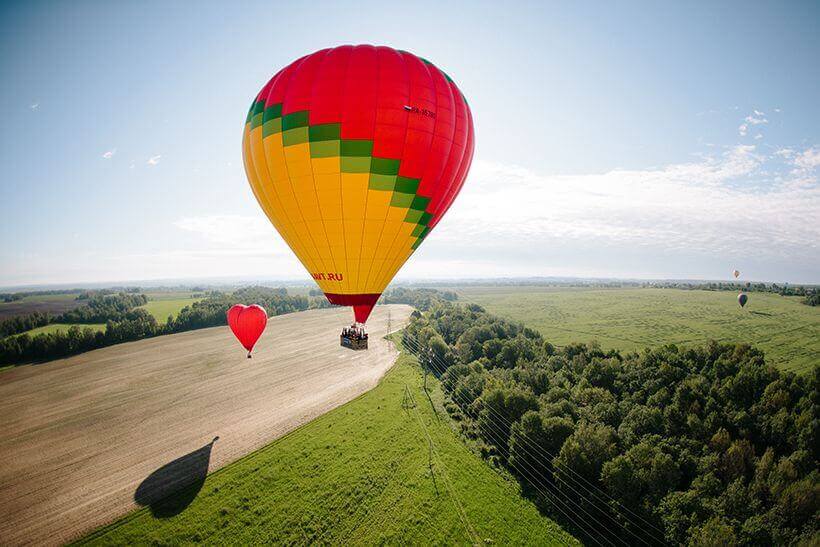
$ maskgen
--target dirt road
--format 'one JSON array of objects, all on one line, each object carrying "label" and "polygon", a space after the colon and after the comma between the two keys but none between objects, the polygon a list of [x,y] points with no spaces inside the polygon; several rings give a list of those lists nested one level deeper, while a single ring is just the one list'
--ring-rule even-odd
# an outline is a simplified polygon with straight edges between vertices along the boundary
[{"label": "dirt road", "polygon": [[[351,315],[349,308],[310,311],[271,318],[251,360],[226,327],[205,329],[114,346],[51,363],[20,367],[0,374],[0,544],[61,544],[114,519],[148,500],[164,494],[171,484],[198,477],[180,477],[180,466],[170,465],[176,476],[165,478],[161,470],[187,454],[211,472],[373,387],[394,361],[395,355],[384,340],[389,307],[393,331],[406,322],[412,309],[404,305],[378,306],[369,320],[370,350],[356,352],[339,347],[338,333]],[[197,474],[195,468],[182,474]]]}]

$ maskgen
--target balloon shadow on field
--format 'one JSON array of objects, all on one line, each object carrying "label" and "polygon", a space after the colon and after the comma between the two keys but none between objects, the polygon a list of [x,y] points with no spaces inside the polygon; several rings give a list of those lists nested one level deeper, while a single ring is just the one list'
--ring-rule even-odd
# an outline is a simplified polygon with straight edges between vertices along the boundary
[{"label": "balloon shadow on field", "polygon": [[148,506],[153,516],[157,518],[168,518],[179,514],[191,504],[203,486],[208,470],[212,447],[219,438],[217,435],[211,442],[196,450],[160,467],[143,480],[136,490],[134,496],[135,502],[142,506]]}]

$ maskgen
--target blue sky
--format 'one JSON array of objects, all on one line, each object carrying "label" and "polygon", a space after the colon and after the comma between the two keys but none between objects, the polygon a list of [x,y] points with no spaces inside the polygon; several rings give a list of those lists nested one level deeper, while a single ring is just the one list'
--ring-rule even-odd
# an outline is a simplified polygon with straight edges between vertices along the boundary
[{"label": "blue sky", "polygon": [[819,3],[579,3],[279,3],[7,2],[0,5],[0,104],[3,122],[0,147],[0,285],[210,277],[308,278],[260,212],[247,184],[241,162],[241,129],[250,100],[272,73],[307,52],[344,43],[375,43],[410,50],[433,61],[454,78],[470,101],[476,124],[476,159],[462,194],[448,215],[399,275],[406,278],[509,276],[606,276],[656,278],[727,278],[736,267],[749,279],[820,283],[820,134]]}]

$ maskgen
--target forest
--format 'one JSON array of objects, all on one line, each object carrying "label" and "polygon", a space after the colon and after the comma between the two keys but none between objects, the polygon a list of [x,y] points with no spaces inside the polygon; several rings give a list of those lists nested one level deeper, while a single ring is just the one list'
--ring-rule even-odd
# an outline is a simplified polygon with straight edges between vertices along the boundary
[{"label": "forest", "polygon": [[16,316],[0,322],[0,338],[24,332],[51,323],[85,324],[94,323],[104,323],[108,321],[122,321],[129,311],[148,302],[147,297],[143,294],[127,293],[123,292],[116,294],[104,291],[95,293],[84,292],[78,295],[75,300],[86,300],[86,305],[56,315],[43,312],[35,312],[25,315]]},{"label": "forest", "polygon": [[[253,302],[263,305],[269,316],[309,309],[316,299],[289,295],[285,288],[247,287],[228,293],[214,291],[207,294],[206,298],[182,309],[176,318],[170,316],[166,324],[159,324],[151,314],[139,307],[148,301],[146,295],[137,293],[99,294],[87,295],[88,305],[71,310],[58,316],[36,313],[0,322],[0,331],[5,337],[0,340],[0,365],[8,365],[49,360],[68,356],[98,348],[160,335],[227,324],[226,313],[231,306],[238,303]],[[76,323],[66,330],[29,336],[25,331],[51,322]],[[79,323],[105,323],[105,331],[97,332]]]},{"label": "forest", "polygon": [[766,363],[762,353],[749,345],[711,342],[697,347],[664,346],[639,353],[603,352],[596,343],[554,346],[535,331],[491,315],[478,305],[461,305],[439,300],[424,314],[416,313],[402,336],[404,347],[417,354],[424,368],[439,377],[448,399],[447,410],[460,428],[466,442],[492,464],[513,474],[542,510],[587,543],[761,545],[817,542],[820,495],[818,456],[820,366],[807,375],[780,372]]}]

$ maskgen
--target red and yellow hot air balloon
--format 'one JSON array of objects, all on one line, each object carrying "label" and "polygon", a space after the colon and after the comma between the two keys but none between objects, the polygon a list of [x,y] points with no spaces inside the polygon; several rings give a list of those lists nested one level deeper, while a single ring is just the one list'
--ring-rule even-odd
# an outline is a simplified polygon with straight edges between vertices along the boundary
[{"label": "red and yellow hot air balloon", "polygon": [[464,96],[448,75],[423,58],[387,47],[360,45],[325,49],[301,58],[281,70],[263,87],[251,105],[244,129],[243,152],[246,172],[253,191],[264,212],[328,298],[333,304],[353,306],[356,322],[364,323],[385,287],[448,210],[464,183],[474,152],[474,135],[471,113]]}]

